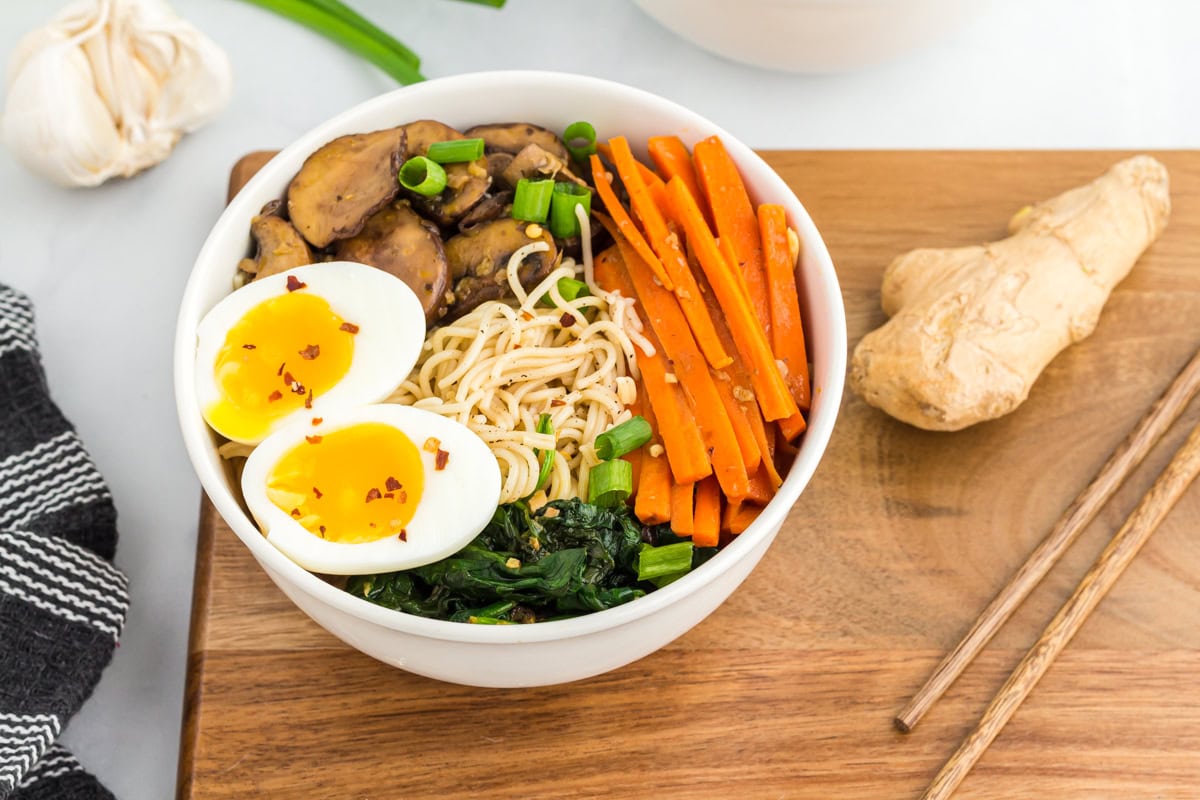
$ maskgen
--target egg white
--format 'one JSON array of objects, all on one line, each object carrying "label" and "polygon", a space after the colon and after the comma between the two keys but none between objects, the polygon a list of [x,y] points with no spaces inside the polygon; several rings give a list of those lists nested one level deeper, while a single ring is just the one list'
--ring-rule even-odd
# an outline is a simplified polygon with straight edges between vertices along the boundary
[{"label": "egg white", "polygon": [[[342,575],[388,572],[424,565],[452,555],[471,541],[491,519],[499,503],[501,484],[499,465],[487,444],[468,428],[448,418],[416,408],[393,404],[377,404],[349,410],[324,419],[320,425],[312,426],[307,420],[277,430],[254,450],[244,466],[241,482],[245,502],[267,540],[300,566],[312,572]],[[269,500],[266,493],[268,475],[285,454],[305,441],[304,436],[321,435],[367,421],[390,425],[409,437],[419,450],[424,471],[424,488],[412,520],[406,526],[406,542],[393,535],[371,542],[351,544],[322,540]],[[435,470],[435,455],[422,449],[427,438],[436,437],[450,456],[444,470]]]},{"label": "egg white", "polygon": [[[354,262],[328,262],[303,266],[251,282],[225,297],[205,315],[197,327],[196,392],[201,409],[208,409],[223,398],[216,380],[214,365],[229,332],[251,309],[268,299],[286,293],[289,275],[307,285],[301,291],[324,298],[337,315],[359,326],[349,370],[333,388],[313,398],[312,409],[301,408],[273,422],[266,435],[301,417],[325,416],[347,408],[386,399],[408,375],[417,360],[425,335],[425,315],[418,297],[402,280],[377,268]],[[216,428],[227,439],[255,445],[265,437],[247,439]]]}]

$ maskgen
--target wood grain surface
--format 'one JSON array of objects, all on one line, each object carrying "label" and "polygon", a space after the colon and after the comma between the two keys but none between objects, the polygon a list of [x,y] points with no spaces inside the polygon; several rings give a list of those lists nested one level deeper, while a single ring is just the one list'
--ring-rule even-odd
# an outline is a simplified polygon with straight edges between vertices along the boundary
[{"label": "wood grain surface", "polygon": [[[346,647],[307,619],[272,585],[207,503],[201,516],[179,788],[181,798],[655,797],[660,798],[916,798],[971,727],[1008,674],[1200,417],[1190,408],[970,669],[910,736],[894,732],[891,719],[1200,345],[1200,152],[1157,153],[1170,169],[1174,210],[1168,230],[1111,297],[1094,336],[1054,360],[1022,407],[1008,417],[949,435],[903,426],[848,395],[826,456],[772,548],[742,587],[706,621],[663,650],[615,672],[570,685],[528,690],[477,689],[441,683],[392,669]],[[1200,797],[1200,490],[1186,494],[955,794],[969,800]],[[1019,207],[1090,179],[1124,154],[1108,152],[773,152],[763,154],[797,192],[826,238],[844,289],[851,345],[884,319],[878,305],[881,272],[894,255],[915,246],[963,246],[1002,236],[1008,216]]]}]

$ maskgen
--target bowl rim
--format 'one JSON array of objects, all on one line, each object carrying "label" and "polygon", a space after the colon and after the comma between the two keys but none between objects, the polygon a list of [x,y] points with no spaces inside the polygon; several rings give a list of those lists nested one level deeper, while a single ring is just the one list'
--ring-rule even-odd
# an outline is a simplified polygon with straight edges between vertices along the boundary
[{"label": "bowl rim", "polygon": [[[812,476],[828,444],[842,398],[847,355],[845,314],[839,283],[828,250],[808,212],[790,187],[749,147],[719,125],[677,103],[641,89],[605,79],[572,73],[528,70],[498,70],[443,77],[384,93],[352,106],[322,122],[294,140],[260,170],[222,211],[197,254],[180,302],[173,353],[174,388],[180,428],[191,465],[216,510],[273,580],[282,580],[322,604],[375,625],[424,638],[491,645],[554,641],[584,636],[634,622],[671,605],[709,584],[763,540],[774,536]],[[276,181],[285,164],[311,152],[352,122],[395,105],[420,103],[422,96],[456,92],[473,93],[504,88],[508,92],[521,83],[566,90],[582,87],[630,100],[634,104],[659,106],[704,135],[719,135],[740,168],[756,167],[771,194],[778,194],[814,263],[804,267],[823,273],[824,296],[809,298],[810,303],[821,303],[829,316],[829,377],[814,393],[814,407],[822,410],[810,416],[810,425],[782,487],[754,522],[701,568],[628,604],[567,619],[542,622],[533,625],[483,626],[426,618],[382,607],[350,594],[300,567],[269,543],[242,508],[220,474],[207,463],[212,449],[211,433],[204,422],[194,392],[195,328],[204,312],[198,297],[205,276],[215,268],[213,253],[230,232],[235,220],[245,217],[250,197],[261,183]]]}]

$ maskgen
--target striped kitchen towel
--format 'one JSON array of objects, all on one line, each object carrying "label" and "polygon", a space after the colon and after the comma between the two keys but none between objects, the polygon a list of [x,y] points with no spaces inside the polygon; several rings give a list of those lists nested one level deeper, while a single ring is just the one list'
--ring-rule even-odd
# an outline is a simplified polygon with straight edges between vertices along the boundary
[{"label": "striped kitchen towel", "polygon": [[128,607],[128,580],[110,563],[116,547],[116,516],[110,494],[78,436],[50,398],[36,346],[32,306],[26,297],[0,284],[0,800],[90,800],[113,797],[65,748],[55,743],[64,726],[91,693],[117,645]]}]

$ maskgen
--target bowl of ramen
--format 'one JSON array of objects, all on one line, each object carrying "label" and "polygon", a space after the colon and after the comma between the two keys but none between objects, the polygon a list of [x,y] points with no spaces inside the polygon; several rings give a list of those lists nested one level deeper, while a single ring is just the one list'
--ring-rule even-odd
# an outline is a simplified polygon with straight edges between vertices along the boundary
[{"label": "bowl of ramen", "polygon": [[188,455],[210,500],[272,581],[305,613],[344,642],[390,665],[436,679],[478,686],[521,687],[574,681],[628,664],[658,649],[700,622],[729,596],[763,556],[816,468],[830,437],[840,402],[846,358],[844,311],[833,265],[814,223],[787,184],[742,142],[684,107],[634,88],[574,74],[496,71],[434,80],[371,99],[316,127],[273,158],[228,205],[198,255],[180,306],[174,357],[177,406]]}]

